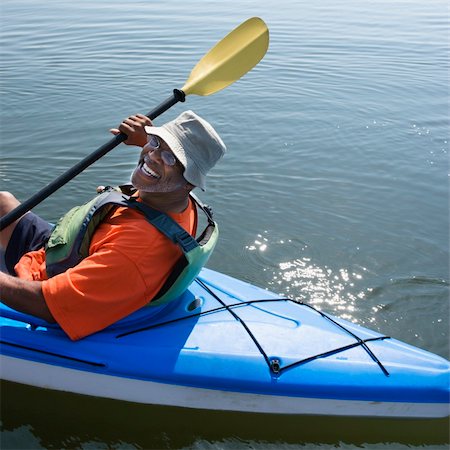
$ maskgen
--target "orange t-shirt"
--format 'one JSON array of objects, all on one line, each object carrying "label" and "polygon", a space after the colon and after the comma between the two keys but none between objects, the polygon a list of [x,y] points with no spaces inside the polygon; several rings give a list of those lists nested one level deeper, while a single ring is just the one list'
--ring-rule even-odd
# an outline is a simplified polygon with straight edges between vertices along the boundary
[{"label": "orange t-shirt", "polygon": [[[89,255],[76,266],[60,274],[48,279],[45,269],[45,253],[43,249],[25,254],[14,267],[19,278],[42,281],[42,290],[47,305],[56,321],[72,340],[77,340],[106,327],[146,305],[159,291],[170,274],[175,264],[182,254],[181,249],[150,224],[142,214],[132,208],[118,207],[113,213],[108,215],[95,232],[90,245]],[[196,209],[191,200],[188,207],[183,213],[168,213],[171,217],[192,235],[195,235],[197,222]]]}]

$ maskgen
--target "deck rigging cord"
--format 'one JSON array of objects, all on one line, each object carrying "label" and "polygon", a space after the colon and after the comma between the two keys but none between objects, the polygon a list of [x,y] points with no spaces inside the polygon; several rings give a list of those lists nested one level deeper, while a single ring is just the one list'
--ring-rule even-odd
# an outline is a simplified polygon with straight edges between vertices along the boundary
[{"label": "deck rigging cord", "polygon": [[[228,305],[205,283],[198,278],[195,281],[223,306],[219,307],[170,320],[161,322],[121,333],[116,336],[117,339],[137,333],[172,324],[181,321],[224,311],[228,311],[243,327],[263,357],[269,368],[273,374],[278,375],[290,369],[318,359],[334,355],[356,347],[361,347],[379,367],[385,376],[389,376],[389,373],[381,362],[367,345],[368,342],[390,339],[390,336],[382,336],[364,339],[360,338],[347,328],[326,314],[310,305],[288,298],[258,299],[240,302]],[[306,358],[284,366],[281,366],[278,359],[272,359],[271,360],[246,323],[234,310],[243,306],[263,303],[276,302],[280,301],[291,302],[297,305],[308,307],[335,325],[355,339],[355,342],[335,349]]]}]

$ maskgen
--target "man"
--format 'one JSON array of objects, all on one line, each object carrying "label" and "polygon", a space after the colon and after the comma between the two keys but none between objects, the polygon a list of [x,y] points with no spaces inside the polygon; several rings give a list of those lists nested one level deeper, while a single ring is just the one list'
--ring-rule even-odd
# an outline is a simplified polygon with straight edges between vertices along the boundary
[{"label": "man", "polygon": [[[48,279],[46,269],[46,255],[43,247],[51,232],[51,226],[30,211],[1,232],[0,244],[5,253],[5,263],[10,274],[0,272],[0,296],[3,303],[19,311],[33,315],[50,322],[57,322],[71,339],[76,340],[100,330],[146,305],[160,291],[182,254],[180,248],[164,236],[137,209],[119,206],[111,211],[96,229],[90,242],[88,256],[71,268]],[[137,190],[137,201],[168,215],[191,235],[195,235],[197,223],[196,209],[188,194],[195,186],[205,190],[206,174],[225,153],[225,145],[211,125],[190,110],[161,127],[155,127],[147,117],[139,114],[128,118],[116,129],[111,130],[112,134],[124,133],[128,136],[125,144],[143,146],[137,166],[132,174],[131,183]],[[0,195],[0,215],[4,215],[20,204],[12,194],[3,191]]]}]

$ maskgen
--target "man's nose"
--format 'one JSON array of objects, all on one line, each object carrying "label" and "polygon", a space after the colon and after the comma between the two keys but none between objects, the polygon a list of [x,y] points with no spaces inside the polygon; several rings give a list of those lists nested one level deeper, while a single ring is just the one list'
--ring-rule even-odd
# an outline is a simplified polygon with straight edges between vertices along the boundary
[{"label": "man's nose", "polygon": [[161,153],[159,149],[155,149],[151,147],[150,146],[149,150],[146,155],[147,158],[153,161],[160,162],[161,162]]}]

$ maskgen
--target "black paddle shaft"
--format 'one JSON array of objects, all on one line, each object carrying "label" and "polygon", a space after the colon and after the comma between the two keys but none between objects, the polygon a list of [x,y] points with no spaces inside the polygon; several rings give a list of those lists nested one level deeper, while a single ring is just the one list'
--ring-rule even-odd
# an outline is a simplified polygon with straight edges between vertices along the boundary
[{"label": "black paddle shaft", "polygon": [[[120,133],[86,157],[27,200],[11,211],[0,219],[0,231],[2,230],[40,203],[53,193],[79,174],[96,161],[127,139],[127,135]],[[146,115],[152,120],[160,115],[177,103],[185,101],[185,95],[183,91],[175,89],[172,95],[158,106]]]}]

